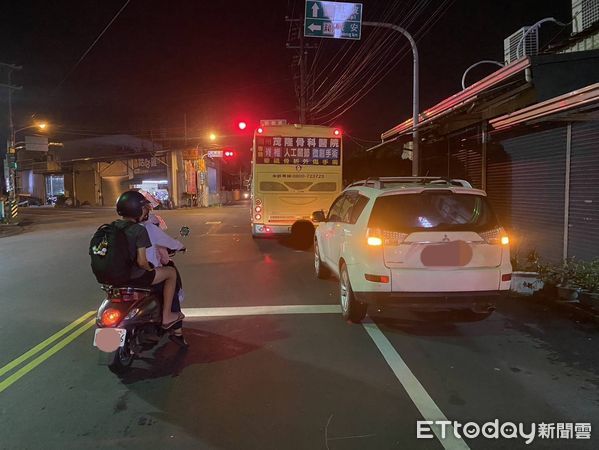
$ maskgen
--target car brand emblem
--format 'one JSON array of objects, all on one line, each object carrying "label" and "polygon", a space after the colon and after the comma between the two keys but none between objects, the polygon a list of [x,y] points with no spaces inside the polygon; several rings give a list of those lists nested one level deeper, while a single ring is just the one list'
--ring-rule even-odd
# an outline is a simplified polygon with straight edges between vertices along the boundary
[{"label": "car brand emblem", "polygon": [[444,242],[450,242],[450,240],[447,235],[448,234],[445,234],[443,239],[441,240]]}]

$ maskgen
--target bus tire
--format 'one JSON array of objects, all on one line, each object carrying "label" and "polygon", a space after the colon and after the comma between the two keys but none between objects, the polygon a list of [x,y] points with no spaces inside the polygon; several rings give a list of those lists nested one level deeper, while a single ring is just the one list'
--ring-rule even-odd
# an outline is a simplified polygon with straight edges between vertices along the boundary
[{"label": "bus tire", "polygon": [[313,224],[307,221],[298,221],[293,224],[291,230],[291,237],[296,246],[300,249],[305,250],[309,249],[314,241],[314,237],[315,229]]}]

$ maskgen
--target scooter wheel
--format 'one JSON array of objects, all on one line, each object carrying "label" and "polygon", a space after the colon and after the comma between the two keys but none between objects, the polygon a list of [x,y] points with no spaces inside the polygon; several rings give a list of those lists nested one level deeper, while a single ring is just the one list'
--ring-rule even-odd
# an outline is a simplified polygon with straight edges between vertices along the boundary
[{"label": "scooter wheel", "polygon": [[135,357],[135,355],[131,352],[128,338],[124,346],[116,350],[109,365],[109,369],[116,374],[123,374],[128,371]]}]

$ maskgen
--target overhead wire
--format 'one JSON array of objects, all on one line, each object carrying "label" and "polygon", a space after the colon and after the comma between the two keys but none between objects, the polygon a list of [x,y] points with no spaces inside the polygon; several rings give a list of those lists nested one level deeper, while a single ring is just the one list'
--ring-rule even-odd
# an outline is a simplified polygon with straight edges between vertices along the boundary
[{"label": "overhead wire", "polygon": [[[378,66],[383,59],[388,63],[399,59],[399,55],[392,55],[394,42],[403,38],[393,33],[388,33],[388,30],[377,29],[372,33],[373,38],[363,45],[346,66],[346,70],[327,91],[327,92],[314,107],[315,112],[321,112],[337,99],[343,97],[347,98],[346,94],[353,91],[356,85],[362,85],[362,89],[366,88],[362,84],[365,79],[372,79],[370,73],[376,71]],[[407,27],[411,25],[424,10],[429,2],[420,2],[419,4],[413,5],[402,25]],[[352,97],[357,95],[355,91]]]},{"label": "overhead wire", "polygon": [[86,50],[79,59],[69,71],[58,84],[52,92],[52,95],[55,94],[69,77],[77,68],[84,59],[89,54],[96,44],[110,27],[114,21],[115,21],[130,2],[132,0],[126,0],[125,4],[119,9],[109,22],[95,39]]},{"label": "overhead wire", "polygon": [[[343,103],[334,110],[316,117],[315,119],[331,122],[335,120],[350,109],[376,86],[395,66],[398,62],[406,56],[408,48],[406,43],[398,53],[399,56],[396,61],[388,61],[380,70],[385,72],[381,77],[376,73],[371,74],[364,84],[364,88],[354,93],[351,97],[346,99]],[[426,35],[434,25],[442,16],[453,2],[453,0],[445,0],[426,21],[418,31],[414,35],[417,40]]]}]

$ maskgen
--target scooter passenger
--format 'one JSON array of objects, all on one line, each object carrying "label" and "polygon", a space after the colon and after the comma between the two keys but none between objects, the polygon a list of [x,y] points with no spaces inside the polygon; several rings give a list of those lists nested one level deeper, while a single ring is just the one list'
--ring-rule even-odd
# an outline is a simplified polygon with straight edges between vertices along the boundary
[{"label": "scooter passenger", "polygon": [[162,326],[165,330],[171,328],[185,317],[181,312],[176,313],[171,311],[174,296],[177,282],[177,273],[174,267],[152,267],[147,258],[146,249],[152,246],[151,240],[145,227],[140,224],[148,210],[144,208],[150,203],[139,191],[125,191],[119,198],[117,202],[117,214],[123,218],[116,221],[117,226],[122,227],[127,237],[131,259],[136,263],[132,266],[128,285],[134,287],[147,287],[164,282],[163,295],[163,303]]}]

